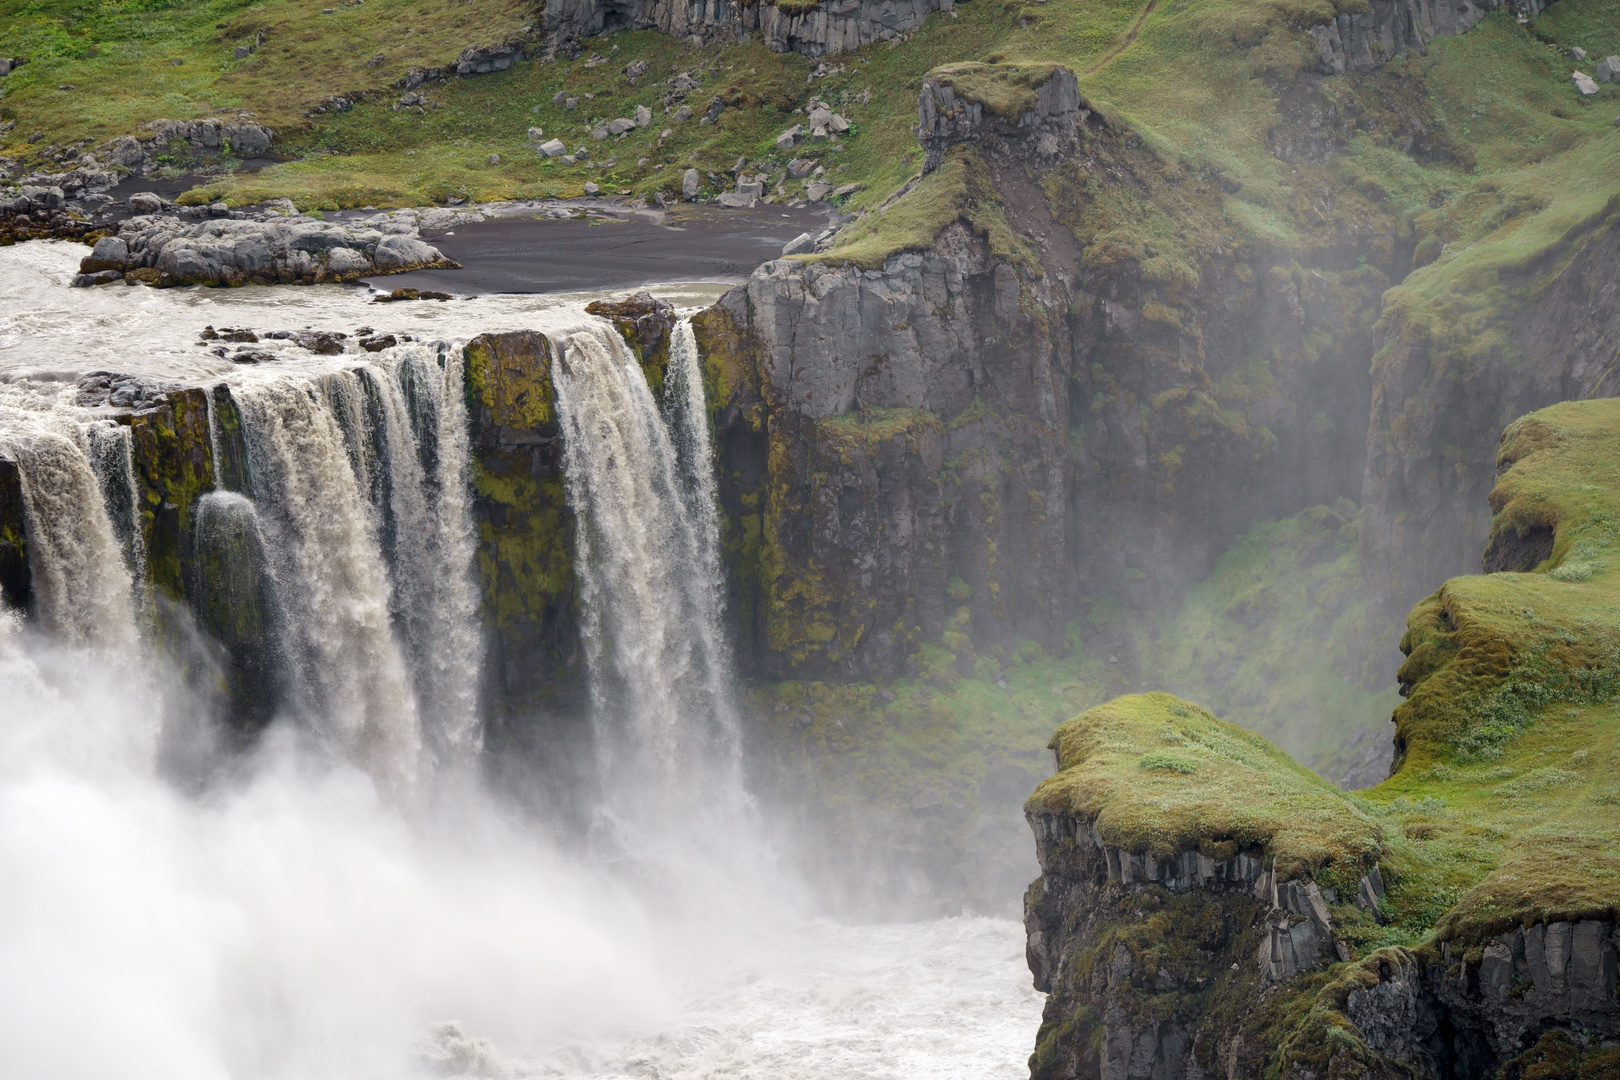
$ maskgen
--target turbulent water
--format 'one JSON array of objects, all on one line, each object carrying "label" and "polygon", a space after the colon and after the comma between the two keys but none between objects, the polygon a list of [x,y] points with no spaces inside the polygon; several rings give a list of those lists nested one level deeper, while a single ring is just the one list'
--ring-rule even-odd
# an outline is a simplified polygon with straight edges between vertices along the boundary
[{"label": "turbulent water", "polygon": [[[28,624],[0,612],[0,1044],[7,1071],[26,1076],[241,1077],[989,1077],[1022,1075],[1042,1001],[1030,988],[1017,925],[983,918],[856,928],[813,918],[811,894],[777,874],[753,827],[738,776],[737,732],[724,639],[717,514],[698,356],[689,326],[677,326],[661,395],[607,325],[582,314],[583,298],[498,298],[385,311],[422,342],[330,358],[290,352],[247,368],[214,357],[195,337],[202,324],[380,324],[360,289],[65,290],[73,248],[30,243],[0,253],[0,449],[23,473],[36,612]],[[553,340],[569,497],[581,523],[579,565],[603,769],[640,799],[608,803],[615,858],[568,853],[477,782],[479,637],[461,352],[452,342],[480,330],[540,328]],[[138,372],[208,389],[215,462],[232,440],[219,415],[228,400],[241,417],[241,460],[197,506],[192,544],[203,633],[148,589],[127,429],[75,404],[74,384],[45,377],[99,369]],[[212,751],[226,676],[262,679],[265,731],[249,751]],[[269,656],[230,651],[256,627],[272,645]]]}]

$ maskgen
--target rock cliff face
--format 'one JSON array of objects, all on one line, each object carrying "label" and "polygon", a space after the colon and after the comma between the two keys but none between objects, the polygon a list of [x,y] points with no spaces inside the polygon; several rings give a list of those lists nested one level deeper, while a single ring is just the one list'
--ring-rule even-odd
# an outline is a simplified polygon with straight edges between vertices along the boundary
[{"label": "rock cliff face", "polygon": [[[739,610],[756,670],[774,676],[890,677],[921,638],[938,640],[957,611],[970,615],[965,631],[983,646],[1029,638],[1056,646],[1082,601],[1113,594],[1145,607],[1177,596],[1248,522],[1359,490],[1364,416],[1343,414],[1340,402],[1366,400],[1367,331],[1388,278],[1378,263],[1400,257],[1386,221],[1371,216],[1352,248],[1370,256],[1367,265],[1309,267],[1247,248],[1239,235],[1216,228],[1199,247],[1172,260],[1123,238],[1117,255],[1095,240],[1105,199],[1156,200],[1164,178],[1128,130],[1111,129],[1079,95],[1072,72],[970,64],[924,84],[919,128],[933,174],[920,183],[964,183],[984,196],[925,247],[872,261],[832,252],[768,263],[695,324],[711,368]],[[1216,186],[1184,176],[1156,204],[1205,222],[1221,222]],[[1276,379],[1263,388],[1243,385],[1246,360],[1258,352],[1270,356]],[[1008,94],[980,93],[1012,79]]]},{"label": "rock cliff face", "polygon": [[1340,76],[1348,71],[1369,72],[1410,51],[1422,54],[1428,42],[1438,36],[1463,33],[1491,11],[1507,6],[1529,18],[1540,14],[1552,0],[1465,0],[1459,4],[1432,0],[1371,0],[1361,12],[1342,12],[1325,24],[1307,28],[1319,47],[1323,71]]},{"label": "rock cliff face", "polygon": [[[1613,343],[1620,334],[1620,235],[1606,223],[1573,241],[1564,266],[1499,275],[1501,288],[1531,287],[1532,301],[1503,318],[1504,330],[1485,356],[1464,355],[1440,333],[1406,327],[1404,310],[1397,305],[1379,330],[1362,502],[1361,563],[1372,615],[1387,626],[1399,626],[1407,611],[1442,580],[1479,571],[1492,519],[1486,497],[1497,480],[1498,433],[1512,418],[1560,401],[1606,397],[1620,393],[1620,375],[1613,366]],[[1380,655],[1366,675],[1369,683],[1388,679],[1388,664]],[[1522,555],[1511,564],[1497,561],[1485,569],[1534,569]]]},{"label": "rock cliff face", "polygon": [[834,0],[825,4],[736,3],[731,0],[551,0],[544,11],[545,26],[558,43],[622,29],[656,29],[676,37],[736,38],[757,32],[775,52],[795,52],[816,56],[853,50],[877,40],[888,40],[919,25],[930,12],[950,10],[955,0]]}]

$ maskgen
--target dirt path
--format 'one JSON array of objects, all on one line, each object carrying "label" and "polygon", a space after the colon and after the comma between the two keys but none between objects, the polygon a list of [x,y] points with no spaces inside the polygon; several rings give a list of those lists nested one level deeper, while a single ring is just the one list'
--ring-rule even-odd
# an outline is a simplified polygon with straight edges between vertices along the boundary
[{"label": "dirt path", "polygon": [[1131,46],[1136,40],[1140,30],[1146,19],[1156,8],[1157,0],[1148,0],[1148,2],[1129,28],[1123,41],[1083,72],[1084,76],[1092,75]]}]

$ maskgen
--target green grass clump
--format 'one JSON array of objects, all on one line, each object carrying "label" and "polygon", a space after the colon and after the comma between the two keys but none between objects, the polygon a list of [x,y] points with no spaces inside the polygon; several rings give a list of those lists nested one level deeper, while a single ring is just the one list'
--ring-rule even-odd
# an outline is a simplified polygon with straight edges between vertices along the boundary
[{"label": "green grass clump", "polygon": [[1094,820],[1105,840],[1126,849],[1164,856],[1191,849],[1230,853],[1253,847],[1264,847],[1282,880],[1312,874],[1332,863],[1356,878],[1385,852],[1381,825],[1336,789],[1264,740],[1166,693],[1128,695],[1096,707],[1061,726],[1052,740],[1061,770],[1038,787],[1027,804],[1031,812],[1068,813]]}]

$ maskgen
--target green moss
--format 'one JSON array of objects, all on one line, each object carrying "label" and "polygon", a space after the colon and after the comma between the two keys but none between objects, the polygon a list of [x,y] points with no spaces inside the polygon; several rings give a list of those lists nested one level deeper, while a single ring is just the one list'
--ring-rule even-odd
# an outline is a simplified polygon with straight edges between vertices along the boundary
[{"label": "green moss", "polygon": [[[1206,844],[1232,842],[1242,847],[1264,847],[1282,880],[1314,873],[1331,864],[1363,871],[1384,853],[1383,828],[1341,793],[1264,740],[1171,695],[1154,693],[1122,697],[1091,709],[1060,727],[1052,741],[1061,770],[1038,787],[1027,804],[1032,812],[1075,814],[1094,821],[1105,840],[1122,848],[1165,856]],[[1159,756],[1176,761],[1176,768],[1147,767],[1146,760]]]},{"label": "green moss", "polygon": [[540,333],[517,335],[480,335],[466,344],[466,385],[470,404],[488,409],[491,423],[502,427],[538,429],[554,422],[555,391],[551,383],[551,349],[549,341]]},{"label": "green moss", "polygon": [[170,393],[162,407],[121,418],[129,426],[146,558],[146,587],[179,602],[188,593],[183,561],[189,558],[195,502],[215,487],[209,438],[207,405],[203,389],[192,389]]},{"label": "green moss", "polygon": [[970,61],[943,65],[928,72],[928,78],[951,87],[958,97],[981,105],[991,113],[1013,122],[1036,107],[1038,88],[1047,82],[1058,66],[1054,63],[1024,62],[974,62]]}]

